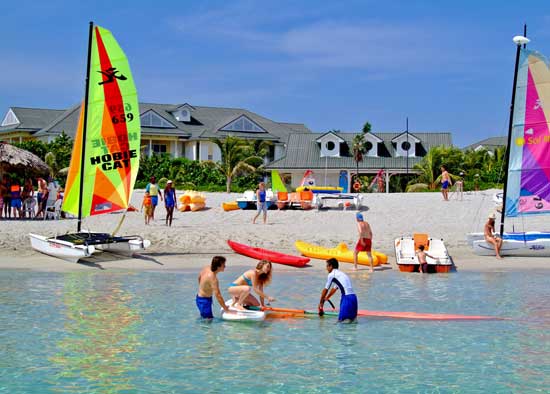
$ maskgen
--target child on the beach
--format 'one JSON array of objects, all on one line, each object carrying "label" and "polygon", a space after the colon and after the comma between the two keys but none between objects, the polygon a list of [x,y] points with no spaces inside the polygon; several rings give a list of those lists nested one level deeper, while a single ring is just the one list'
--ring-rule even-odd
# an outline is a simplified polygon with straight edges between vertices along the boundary
[{"label": "child on the beach", "polygon": [[144,212],[145,223],[147,226],[152,218],[153,213],[153,209],[152,200],[149,192],[145,192],[141,208],[142,212],[143,210]]},{"label": "child on the beach", "polygon": [[419,248],[416,253],[420,264],[420,272],[423,273],[428,273],[428,266],[427,262],[426,257],[429,257],[435,260],[438,260],[424,251],[425,247],[424,245],[420,245]]}]

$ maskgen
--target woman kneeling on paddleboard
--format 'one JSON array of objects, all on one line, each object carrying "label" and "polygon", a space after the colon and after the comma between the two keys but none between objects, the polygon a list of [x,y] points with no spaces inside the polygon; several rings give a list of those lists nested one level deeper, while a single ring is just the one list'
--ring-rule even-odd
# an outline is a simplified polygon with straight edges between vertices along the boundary
[{"label": "woman kneeling on paddleboard", "polygon": [[[264,299],[266,299],[270,302],[275,301],[275,298],[271,297],[264,293],[263,288],[271,282],[272,270],[272,265],[270,261],[262,260],[257,264],[256,268],[247,271],[236,279],[230,286],[228,290],[233,299],[233,304],[231,305],[237,309],[244,309],[244,305],[255,306],[264,306]],[[260,297],[260,301],[251,294],[252,289]]]}]

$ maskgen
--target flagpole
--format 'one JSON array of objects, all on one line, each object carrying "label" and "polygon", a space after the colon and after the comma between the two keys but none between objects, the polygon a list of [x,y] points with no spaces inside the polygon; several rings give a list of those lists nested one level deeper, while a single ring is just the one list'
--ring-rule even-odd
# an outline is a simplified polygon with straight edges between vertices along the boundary
[{"label": "flagpole", "polygon": [[510,158],[510,154],[512,141],[513,119],[515,103],[516,89],[521,48],[521,46],[526,44],[529,40],[526,38],[527,26],[524,24],[524,36],[516,36],[513,40],[517,47],[516,50],[516,54],[514,74],[512,95],[510,109],[508,132],[507,146],[505,159],[506,167],[503,189],[503,201],[501,214],[500,231],[500,235],[502,238],[504,231],[504,227],[506,207],[508,176]]},{"label": "flagpole", "polygon": [[85,89],[85,95],[83,113],[83,127],[82,134],[81,153],[80,172],[79,195],[78,220],[77,225],[77,232],[81,232],[82,216],[82,199],[84,184],[84,171],[83,171],[85,162],[87,122],[87,110],[89,95],[89,84],[90,74],[91,58],[93,27],[93,22],[89,22],[89,37],[87,59],[87,67]]}]

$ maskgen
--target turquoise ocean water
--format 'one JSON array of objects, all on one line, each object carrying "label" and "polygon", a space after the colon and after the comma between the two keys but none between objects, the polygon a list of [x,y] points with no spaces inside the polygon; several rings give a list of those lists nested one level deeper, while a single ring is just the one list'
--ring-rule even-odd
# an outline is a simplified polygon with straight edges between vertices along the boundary
[{"label": "turquoise ocean water", "polygon": [[[486,273],[461,273],[425,276],[388,271],[369,276],[363,273],[351,275],[362,309],[491,315],[507,317],[511,320],[458,322],[411,321],[361,318],[357,324],[339,326],[332,317],[269,319],[261,323],[230,323],[217,319],[208,324],[200,320],[194,302],[197,272],[156,273],[136,272],[50,273],[3,271],[0,276],[0,393],[378,393],[525,393],[548,392],[550,385],[550,290],[547,272]],[[326,275],[305,269],[275,274],[267,293],[278,298],[274,306],[315,309]],[[229,269],[219,277],[226,295],[226,287],[241,271]]]}]

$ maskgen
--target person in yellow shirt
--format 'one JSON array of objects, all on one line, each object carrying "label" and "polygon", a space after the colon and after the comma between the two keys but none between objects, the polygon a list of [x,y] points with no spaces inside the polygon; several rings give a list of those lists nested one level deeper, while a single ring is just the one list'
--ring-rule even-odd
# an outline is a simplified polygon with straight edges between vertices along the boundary
[{"label": "person in yellow shirt", "polygon": [[153,175],[150,179],[150,183],[148,183],[146,187],[146,191],[150,194],[152,205],[152,212],[151,219],[155,220],[154,219],[154,217],[155,209],[158,204],[159,197],[160,197],[160,201],[163,201],[162,193],[161,192],[154,176]]}]

